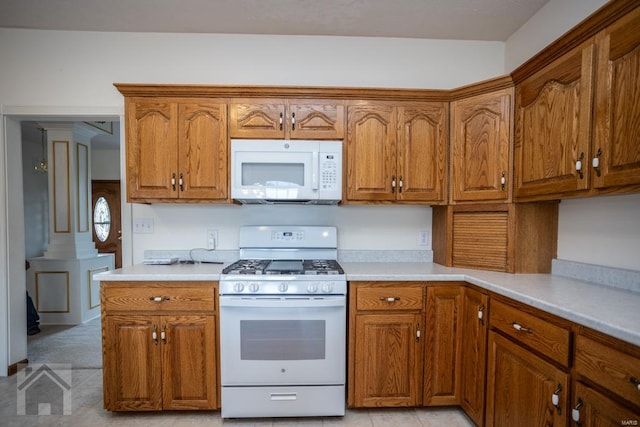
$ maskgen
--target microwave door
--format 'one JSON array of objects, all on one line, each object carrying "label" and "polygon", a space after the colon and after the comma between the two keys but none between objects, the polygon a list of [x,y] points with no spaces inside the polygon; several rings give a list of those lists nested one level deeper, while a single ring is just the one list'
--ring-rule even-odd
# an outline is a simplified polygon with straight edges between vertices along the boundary
[{"label": "microwave door", "polygon": [[235,168],[233,188],[235,198],[275,200],[304,200],[317,198],[317,171],[314,185],[313,153],[307,152],[286,153],[262,152],[238,152],[235,161]]}]

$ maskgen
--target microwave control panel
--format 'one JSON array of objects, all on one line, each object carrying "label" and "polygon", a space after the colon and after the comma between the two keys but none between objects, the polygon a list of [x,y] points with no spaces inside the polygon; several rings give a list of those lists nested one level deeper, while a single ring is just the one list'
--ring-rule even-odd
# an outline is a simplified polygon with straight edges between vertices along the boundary
[{"label": "microwave control panel", "polygon": [[333,190],[337,188],[341,185],[340,173],[340,169],[338,163],[340,156],[333,153],[322,153],[320,160],[320,188],[323,190]]}]

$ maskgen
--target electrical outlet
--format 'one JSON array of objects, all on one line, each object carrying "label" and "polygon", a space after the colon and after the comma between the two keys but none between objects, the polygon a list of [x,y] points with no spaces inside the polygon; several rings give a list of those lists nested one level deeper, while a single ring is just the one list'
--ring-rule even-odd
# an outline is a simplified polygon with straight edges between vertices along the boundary
[{"label": "electrical outlet", "polygon": [[216,229],[208,229],[206,234],[207,238],[207,249],[216,249],[218,242],[218,230]]},{"label": "electrical outlet", "polygon": [[142,234],[150,234],[154,233],[154,220],[150,218],[137,218],[139,219],[134,219],[133,224],[133,233]]},{"label": "electrical outlet", "polygon": [[427,246],[427,247],[431,245],[431,236],[430,231],[426,230],[423,230],[419,231],[419,239],[418,237],[419,242],[419,246]]}]

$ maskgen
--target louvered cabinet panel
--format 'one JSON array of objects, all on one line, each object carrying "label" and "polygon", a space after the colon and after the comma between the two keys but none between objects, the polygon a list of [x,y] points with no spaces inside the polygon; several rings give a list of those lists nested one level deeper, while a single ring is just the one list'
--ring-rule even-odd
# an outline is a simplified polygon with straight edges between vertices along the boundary
[{"label": "louvered cabinet panel", "polygon": [[460,212],[453,215],[453,262],[456,267],[482,267],[486,269],[501,271],[506,271],[508,267],[508,212]]}]

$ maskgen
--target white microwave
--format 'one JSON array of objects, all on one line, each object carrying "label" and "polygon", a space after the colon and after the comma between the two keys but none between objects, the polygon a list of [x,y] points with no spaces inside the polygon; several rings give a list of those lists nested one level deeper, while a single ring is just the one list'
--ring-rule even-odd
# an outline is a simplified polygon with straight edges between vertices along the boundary
[{"label": "white microwave", "polygon": [[319,204],[336,204],[342,199],[342,141],[288,140],[249,140],[231,139],[231,192],[232,198],[242,203],[296,203]]}]

